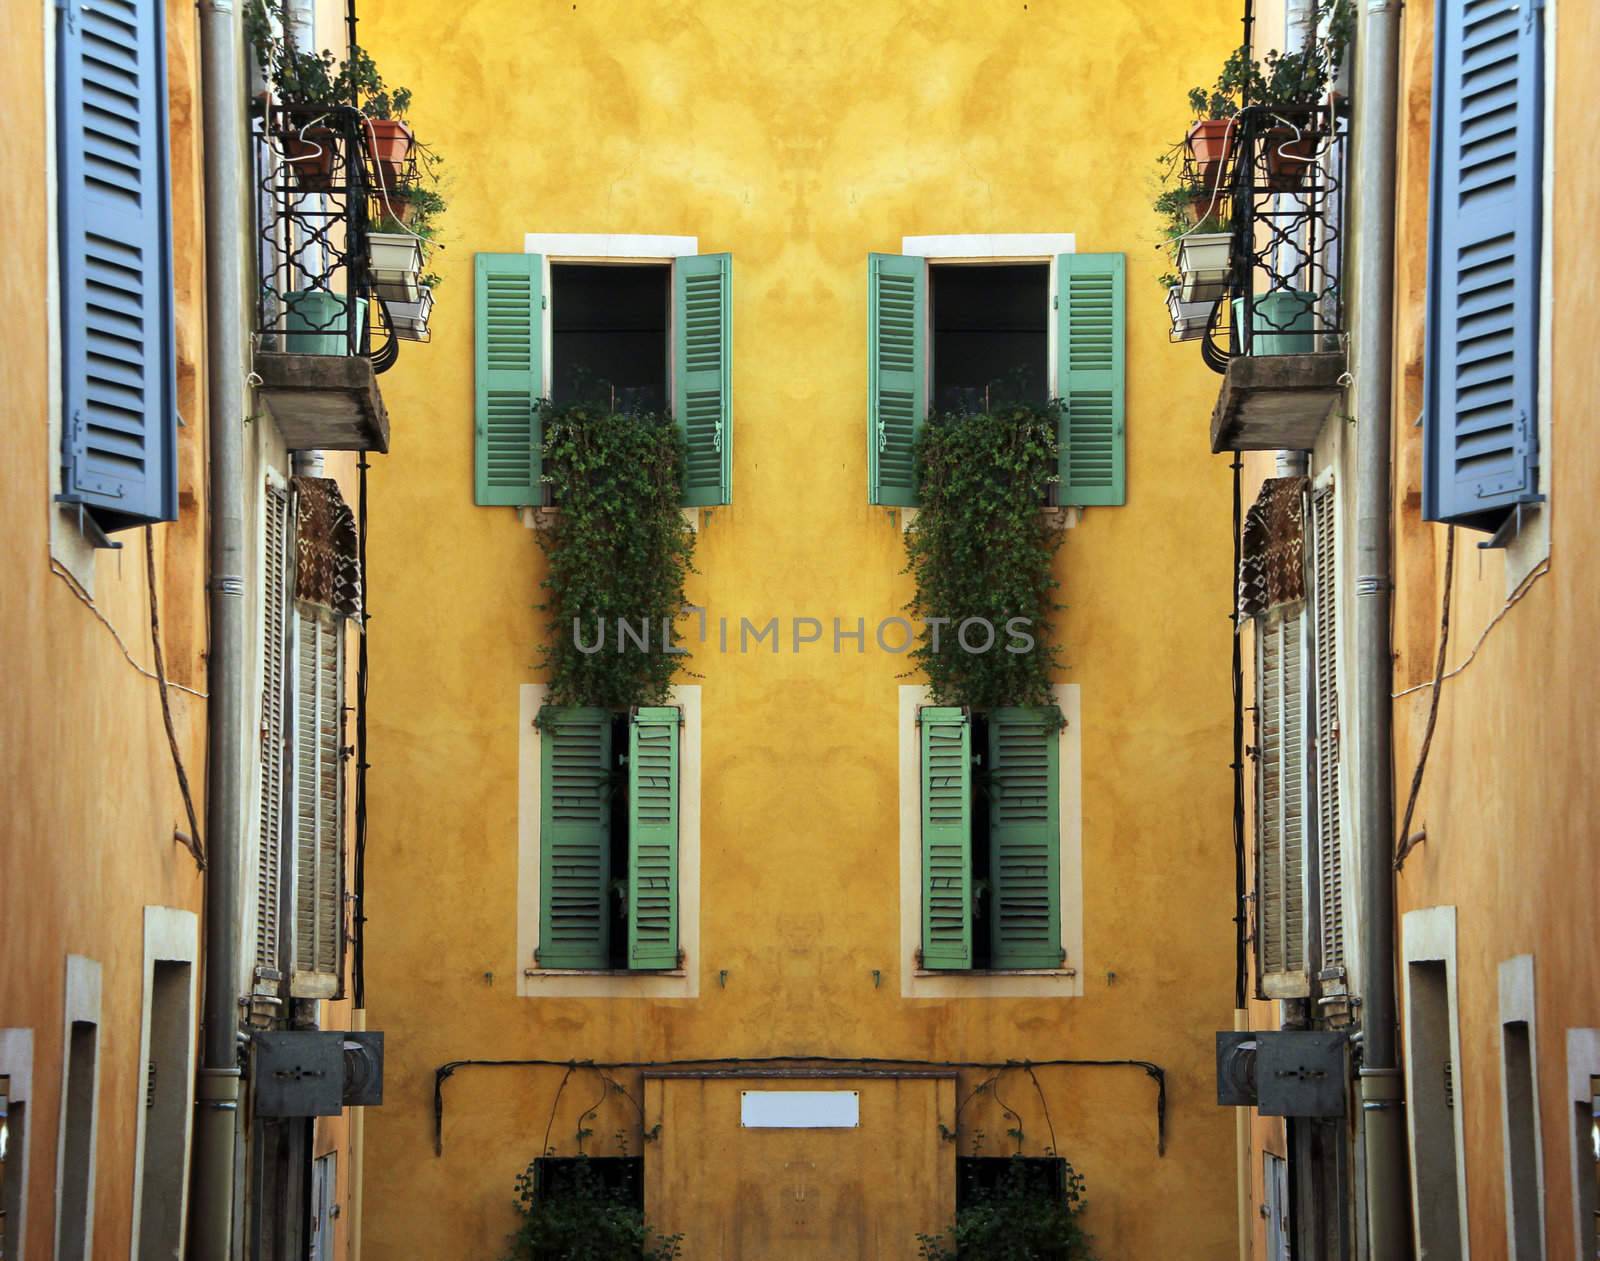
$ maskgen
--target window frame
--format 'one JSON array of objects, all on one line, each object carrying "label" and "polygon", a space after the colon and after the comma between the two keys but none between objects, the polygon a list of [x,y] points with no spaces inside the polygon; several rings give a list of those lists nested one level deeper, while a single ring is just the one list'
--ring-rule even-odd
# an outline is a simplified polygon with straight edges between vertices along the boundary
[{"label": "window frame", "polygon": [[1511,1068],[1507,1035],[1508,1026],[1521,1024],[1526,1032],[1529,1065],[1530,1106],[1524,1122],[1531,1128],[1533,1152],[1534,1203],[1537,1221],[1533,1225],[1539,1242],[1534,1255],[1540,1261],[1546,1256],[1546,1188],[1539,1088],[1539,1043],[1533,955],[1522,955],[1501,961],[1498,970],[1498,1017],[1499,1065],[1507,1256],[1514,1261],[1528,1261],[1518,1248],[1517,1197],[1515,1193],[1517,1155],[1514,1149]]},{"label": "window frame", "polygon": [[695,998],[699,996],[701,837],[701,689],[697,684],[673,687],[665,704],[679,709],[677,898],[679,966],[669,969],[585,969],[541,967],[537,960],[541,926],[540,834],[542,810],[542,738],[537,722],[550,692],[546,684],[522,684],[519,699],[516,942],[518,964],[517,991],[518,997]]},{"label": "window frame", "polygon": [[85,1216],[82,1237],[82,1258],[94,1257],[94,1239],[100,1080],[106,1051],[102,1035],[102,967],[98,960],[69,953],[65,963],[65,985],[55,1177],[55,1199],[56,1213],[53,1255],[60,1261],[63,1257],[63,1231],[67,1222],[65,1190],[70,1172],[67,1167],[67,1138],[71,1099],[70,1087],[75,1024],[86,1024],[94,1029],[94,1059],[91,1073],[89,1111],[82,1193]]},{"label": "window frame", "polygon": [[16,1133],[12,1130],[8,1139],[6,1180],[10,1187],[14,1166],[16,1215],[14,1222],[7,1212],[7,1244],[19,1259],[26,1257],[29,1187],[29,1157],[33,1132],[37,1127],[34,1116],[32,1082],[34,1055],[34,1030],[30,1027],[0,1028],[0,1075],[8,1079],[8,1115],[19,1103],[23,1107],[20,1150],[16,1150]]},{"label": "window frame", "polygon": [[1083,997],[1086,971],[1083,924],[1081,779],[1082,743],[1080,688],[1077,684],[1053,684],[1052,697],[1065,722],[1058,736],[1058,912],[1063,964],[1056,968],[991,969],[926,969],[919,960],[922,938],[921,740],[917,717],[920,710],[933,702],[926,685],[899,685],[900,955],[900,991],[902,998],[943,999],[954,997]]}]

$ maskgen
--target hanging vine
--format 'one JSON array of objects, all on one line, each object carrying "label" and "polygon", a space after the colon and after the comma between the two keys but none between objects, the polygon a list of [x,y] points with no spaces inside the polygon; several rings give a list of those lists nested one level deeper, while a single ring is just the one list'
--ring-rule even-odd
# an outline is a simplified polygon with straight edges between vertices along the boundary
[{"label": "hanging vine", "polygon": [[658,414],[618,414],[604,407],[583,403],[562,407],[546,405],[542,413],[544,480],[552,485],[558,510],[537,538],[549,561],[541,610],[550,616],[550,641],[541,646],[542,667],[548,674],[551,704],[597,706],[610,709],[665,703],[674,675],[686,656],[670,639],[671,627],[685,604],[685,580],[692,567],[694,534],[680,511],[685,456],[681,433],[670,417]]},{"label": "hanging vine", "polygon": [[1060,669],[1058,647],[1049,641],[1049,620],[1056,608],[1052,563],[1064,530],[1057,514],[1043,512],[1049,486],[1058,478],[1057,409],[1011,403],[983,413],[933,415],[925,423],[915,451],[921,510],[906,531],[907,567],[917,586],[909,610],[930,625],[910,656],[927,676],[935,702],[983,708],[1052,703],[1051,676]]}]

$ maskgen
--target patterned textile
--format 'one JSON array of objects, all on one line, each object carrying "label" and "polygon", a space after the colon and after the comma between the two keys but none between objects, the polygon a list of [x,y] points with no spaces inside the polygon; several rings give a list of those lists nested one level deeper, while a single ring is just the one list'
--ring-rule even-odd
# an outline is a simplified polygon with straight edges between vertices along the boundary
[{"label": "patterned textile", "polygon": [[1305,499],[1309,480],[1302,477],[1268,479],[1245,518],[1238,588],[1240,618],[1258,617],[1277,607],[1306,600],[1304,552]]},{"label": "patterned textile", "polygon": [[334,480],[325,478],[297,477],[292,479],[296,505],[295,594],[298,600],[316,604],[353,619],[361,618],[362,590],[356,523]]}]

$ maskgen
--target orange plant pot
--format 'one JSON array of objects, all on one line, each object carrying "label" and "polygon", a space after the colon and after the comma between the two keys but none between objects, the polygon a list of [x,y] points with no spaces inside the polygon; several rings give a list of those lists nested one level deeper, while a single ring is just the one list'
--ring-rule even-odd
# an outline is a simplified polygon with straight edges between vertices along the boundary
[{"label": "orange plant pot", "polygon": [[1185,143],[1189,154],[1198,170],[1201,181],[1207,185],[1214,184],[1226,165],[1233,148],[1235,127],[1232,119],[1204,119],[1196,122],[1187,134]]},{"label": "orange plant pot", "polygon": [[1307,172],[1314,162],[1318,138],[1313,134],[1302,133],[1297,136],[1294,129],[1278,127],[1270,129],[1263,138],[1267,184],[1272,191],[1292,191],[1302,187]]},{"label": "orange plant pot", "polygon": [[322,127],[289,130],[280,135],[286,161],[299,187],[310,192],[325,192],[333,187],[337,152],[337,137],[333,129]]},{"label": "orange plant pot", "polygon": [[392,189],[399,185],[405,164],[413,144],[413,134],[405,123],[392,119],[368,119],[361,124],[366,132],[369,156],[385,187]]}]

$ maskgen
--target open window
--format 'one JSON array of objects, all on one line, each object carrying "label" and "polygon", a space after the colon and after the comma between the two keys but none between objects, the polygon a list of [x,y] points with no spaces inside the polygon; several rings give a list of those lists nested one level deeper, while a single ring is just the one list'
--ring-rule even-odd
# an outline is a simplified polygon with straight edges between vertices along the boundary
[{"label": "open window", "polygon": [[1053,258],[987,263],[930,261],[922,257],[876,254],[869,256],[868,447],[869,502],[889,506],[916,506],[915,442],[929,411],[982,411],[1004,403],[1061,404],[1059,503],[1076,506],[1125,503],[1125,260],[1122,254],[1063,254]]},{"label": "open window", "polygon": [[597,708],[547,706],[540,712],[540,804],[539,941],[536,960],[540,968],[611,971],[669,971],[680,967],[679,922],[680,711],[675,707],[640,707],[623,714]]},{"label": "open window", "polygon": [[682,504],[693,508],[731,502],[732,440],[731,341],[732,283],[730,254],[687,255],[664,262],[598,262],[552,258],[538,254],[479,254],[475,266],[475,497],[478,505],[539,506],[547,502],[538,414],[541,403],[598,403],[621,412],[669,411],[681,430],[687,451]]}]

